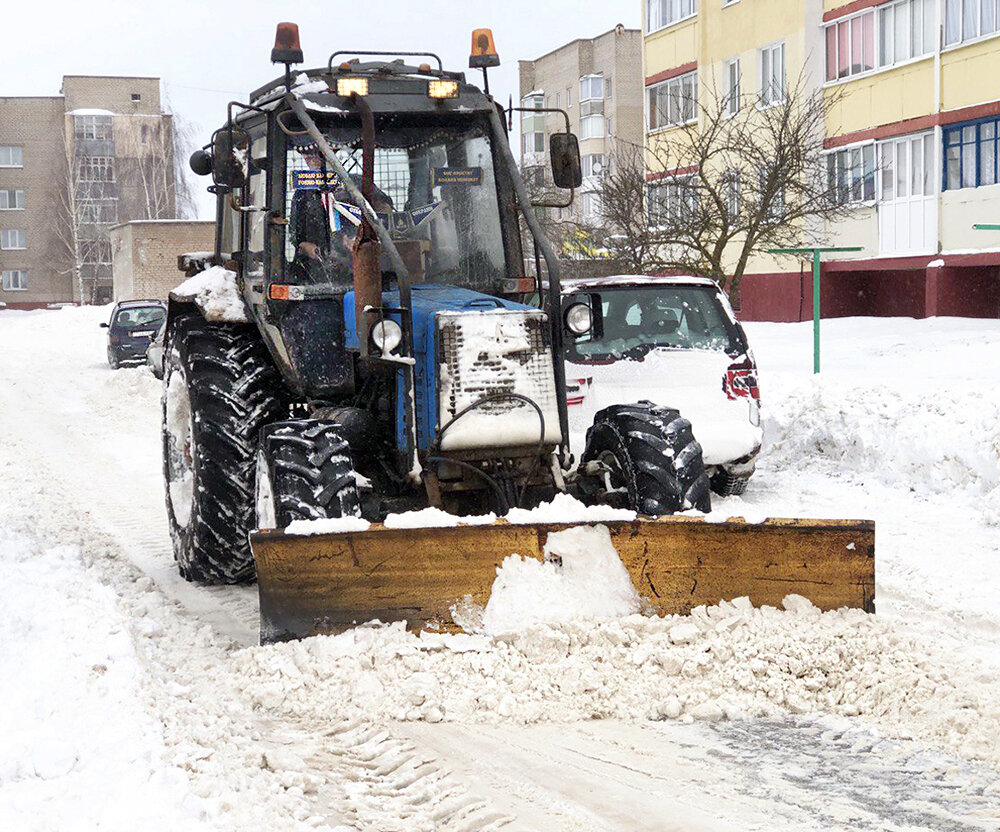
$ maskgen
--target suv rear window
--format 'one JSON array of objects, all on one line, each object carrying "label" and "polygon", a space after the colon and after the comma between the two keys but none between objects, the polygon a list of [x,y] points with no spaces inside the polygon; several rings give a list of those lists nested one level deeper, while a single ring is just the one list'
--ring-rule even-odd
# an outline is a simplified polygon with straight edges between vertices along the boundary
[{"label": "suv rear window", "polygon": [[588,335],[578,339],[566,338],[567,357],[571,360],[588,361],[617,360],[623,358],[641,358],[655,348],[716,350],[736,355],[746,350],[746,345],[738,327],[725,310],[716,290],[708,286],[702,287],[662,285],[650,287],[602,287],[598,293],[582,293],[566,298],[567,303],[578,300],[587,302],[599,296],[603,313],[603,335],[599,338]]},{"label": "suv rear window", "polygon": [[148,307],[132,307],[119,310],[114,321],[115,327],[130,328],[141,325],[160,324],[165,317],[165,312],[162,307],[156,306]]}]

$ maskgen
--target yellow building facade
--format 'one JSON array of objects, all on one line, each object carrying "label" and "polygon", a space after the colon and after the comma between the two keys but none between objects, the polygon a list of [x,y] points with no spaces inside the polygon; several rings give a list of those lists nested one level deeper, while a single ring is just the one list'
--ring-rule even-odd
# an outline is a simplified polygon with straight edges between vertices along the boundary
[{"label": "yellow building facade", "polygon": [[[850,214],[820,230],[827,246],[863,246],[861,254],[833,255],[824,267],[823,314],[962,315],[1000,317],[1000,232],[973,230],[974,223],[1000,223],[1000,0],[853,0],[643,0],[643,66],[646,90],[646,142],[651,156],[661,138],[690,118],[692,112],[660,112],[678,78],[697,78],[698,96],[726,94],[736,83],[743,94],[765,95],[769,84],[784,89],[822,90],[830,105],[825,144],[829,174],[840,199],[852,207]],[[743,316],[750,319],[797,320],[811,315],[811,286],[795,260],[756,256],[742,286]],[[650,188],[669,188],[662,171],[650,170]]]}]

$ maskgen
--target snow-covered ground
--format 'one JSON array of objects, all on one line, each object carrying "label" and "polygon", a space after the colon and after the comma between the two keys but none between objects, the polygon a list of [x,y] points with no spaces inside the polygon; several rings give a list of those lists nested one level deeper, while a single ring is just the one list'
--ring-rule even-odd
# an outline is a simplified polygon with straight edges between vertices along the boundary
[{"label": "snow-covered ground", "polygon": [[[176,576],[166,532],[159,459],[159,385],[143,367],[111,372],[103,361],[106,308],[0,313],[0,610],[0,828],[7,830],[127,829],[602,830],[995,830],[1000,828],[1000,380],[1000,321],[851,319],[823,322],[823,375],[811,376],[811,325],[747,325],[760,368],[766,447],[747,495],[714,504],[728,515],[874,518],[877,524],[877,615],[818,612],[790,598],[787,610],[756,610],[739,600],[685,618],[651,619],[634,613],[620,584],[603,605],[607,619],[586,621],[587,601],[573,595],[597,569],[611,569],[595,536],[582,548],[582,569],[511,566],[487,620],[494,635],[414,636],[397,628],[362,627],[343,635],[257,648],[253,588],[196,589]],[[564,621],[511,628],[546,605]],[[552,604],[552,591],[576,598],[577,606]]]}]

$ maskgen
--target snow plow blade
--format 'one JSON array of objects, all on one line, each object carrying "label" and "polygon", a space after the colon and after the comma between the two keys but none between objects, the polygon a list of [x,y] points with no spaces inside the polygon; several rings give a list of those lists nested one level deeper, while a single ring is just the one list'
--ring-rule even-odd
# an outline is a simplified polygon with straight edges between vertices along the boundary
[{"label": "snow plow blade", "polygon": [[[262,644],[337,632],[374,619],[386,622],[405,620],[410,629],[458,630],[451,617],[452,607],[467,596],[480,605],[487,603],[498,566],[511,553],[544,560],[545,540],[550,533],[582,524],[515,525],[500,521],[491,525],[440,528],[392,529],[374,525],[368,531],[299,535],[274,530],[251,533],[259,589]],[[683,615],[696,606],[747,595],[755,605],[779,605],[786,594],[801,594],[823,610],[852,607],[874,612],[874,525],[873,521],[780,519],[748,524],[739,519],[718,523],[677,516],[656,519],[603,523],[648,612]]]}]

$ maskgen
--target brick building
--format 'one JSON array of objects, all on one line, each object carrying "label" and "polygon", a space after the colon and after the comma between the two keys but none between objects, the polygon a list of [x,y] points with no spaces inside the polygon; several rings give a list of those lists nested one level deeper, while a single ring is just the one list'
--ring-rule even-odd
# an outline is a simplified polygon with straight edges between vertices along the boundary
[{"label": "brick building", "polygon": [[176,218],[172,118],[162,111],[159,78],[84,76],[64,76],[60,97],[0,97],[0,301],[11,307],[31,308],[54,303],[108,302],[112,296],[112,273],[109,231],[112,226],[136,218]]},{"label": "brick building", "polygon": [[185,279],[177,264],[178,255],[191,252],[211,252],[214,248],[214,222],[190,220],[140,220],[118,225],[109,230],[112,256],[114,301],[151,298],[166,299],[169,292]]},{"label": "brick building", "polygon": [[[577,39],[531,61],[519,61],[521,107],[529,109],[553,108],[565,110],[569,117],[571,130],[579,137],[584,183],[572,206],[557,215],[583,222],[597,221],[597,181],[612,152],[615,138],[637,147],[643,143],[643,106],[641,76],[641,32],[620,25],[592,39]],[[548,135],[566,130],[563,115],[555,113],[521,113],[521,162],[526,181],[540,187],[550,181]]]}]

